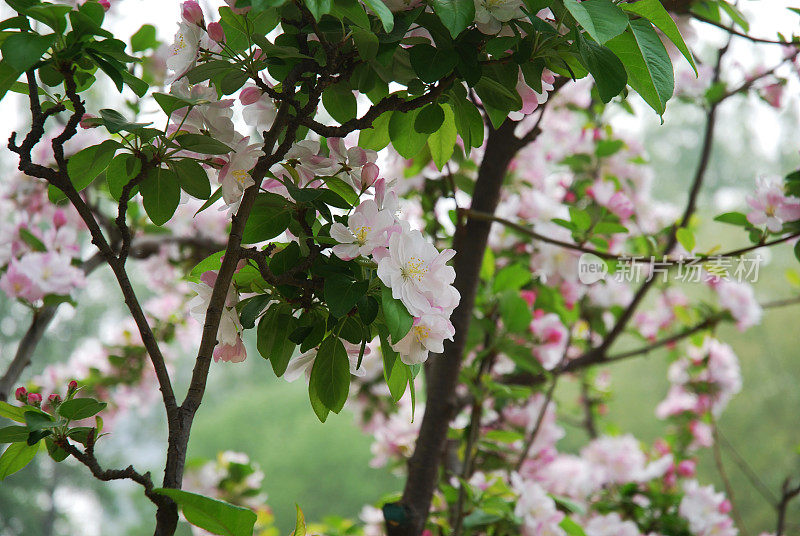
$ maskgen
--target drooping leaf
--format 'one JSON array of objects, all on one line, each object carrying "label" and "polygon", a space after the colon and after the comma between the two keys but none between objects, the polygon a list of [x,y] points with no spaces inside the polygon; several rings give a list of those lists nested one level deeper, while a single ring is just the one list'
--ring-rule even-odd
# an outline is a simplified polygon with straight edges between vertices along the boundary
[{"label": "drooping leaf", "polygon": [[622,10],[609,0],[585,0],[580,2],[576,0],[564,0],[564,5],[576,20],[598,43],[603,44],[621,34],[626,28],[628,24],[628,18]]},{"label": "drooping leaf", "polygon": [[257,517],[255,513],[248,509],[197,494],[176,489],[156,488],[154,492],[171,498],[180,508],[187,521],[196,526],[217,535],[226,536],[252,536]]},{"label": "drooping leaf", "polygon": [[392,343],[396,343],[403,339],[410,330],[413,324],[413,318],[401,301],[393,298],[391,290],[387,287],[382,287],[381,304],[384,318]]},{"label": "drooping leaf", "polygon": [[314,384],[314,388],[321,402],[329,409],[335,413],[339,413],[347,399],[350,381],[350,366],[347,353],[341,341],[335,336],[329,336],[320,346],[311,371],[310,382]]},{"label": "drooping leaf", "polygon": [[161,168],[154,168],[148,172],[147,177],[140,183],[140,192],[142,196],[145,210],[151,221],[156,225],[161,226],[171,219],[180,201],[180,188],[176,175],[172,170]]},{"label": "drooping leaf", "polygon": [[623,10],[637,14],[647,19],[660,30],[674,44],[689,63],[696,74],[698,73],[693,56],[686,44],[675,22],[663,6],[659,0],[639,0],[632,3],[621,3],[620,6]]},{"label": "drooping leaf", "polygon": [[457,135],[457,130],[453,110],[449,105],[443,105],[444,117],[443,121],[437,131],[429,136],[428,143],[432,158],[438,169],[442,170],[444,166],[450,159],[454,151]]},{"label": "drooping leaf", "polygon": [[621,61],[611,50],[588,39],[579,39],[579,51],[582,60],[593,77],[602,101],[608,103],[627,86],[627,74]]},{"label": "drooping leaf", "polygon": [[608,42],[607,46],[621,59],[627,73],[629,85],[641,95],[644,99],[658,114],[663,116],[667,102],[674,92],[674,76],[671,61],[665,48],[649,21],[642,19],[630,21],[628,30],[617,37]]}]

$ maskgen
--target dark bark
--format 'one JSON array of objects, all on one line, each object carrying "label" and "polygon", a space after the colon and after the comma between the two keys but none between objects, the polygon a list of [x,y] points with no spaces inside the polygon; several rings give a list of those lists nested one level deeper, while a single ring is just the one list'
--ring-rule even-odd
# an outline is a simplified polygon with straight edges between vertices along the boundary
[{"label": "dark bark", "polygon": [[[433,494],[439,479],[439,470],[448,429],[456,406],[455,393],[475,301],[480,269],[491,225],[490,221],[469,218],[454,237],[456,279],[454,285],[461,295],[461,300],[451,319],[456,331],[454,341],[446,345],[442,355],[430,357],[431,364],[427,378],[427,394],[426,407],[414,453],[408,462],[408,476],[401,501],[384,507],[387,518],[387,531],[390,536],[416,536],[424,529]],[[498,130],[490,129],[485,154],[478,175],[470,209],[491,214],[495,211],[508,165],[519,147],[519,141],[514,135],[515,122],[506,121]]]}]

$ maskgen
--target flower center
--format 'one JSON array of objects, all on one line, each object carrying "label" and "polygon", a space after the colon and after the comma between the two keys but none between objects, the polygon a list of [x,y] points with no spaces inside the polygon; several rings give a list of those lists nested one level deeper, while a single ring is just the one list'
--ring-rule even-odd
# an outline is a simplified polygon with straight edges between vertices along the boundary
[{"label": "flower center", "polygon": [[431,331],[429,327],[423,326],[414,326],[414,331],[416,339],[421,343],[430,336]]},{"label": "flower center", "polygon": [[248,175],[247,171],[243,169],[237,169],[232,172],[232,175],[237,182],[241,185],[244,185]]},{"label": "flower center", "polygon": [[354,234],[356,239],[359,244],[363,246],[366,242],[368,233],[371,231],[371,227],[367,226],[361,226],[356,228]]},{"label": "flower center", "polygon": [[411,257],[406,263],[404,267],[401,270],[402,277],[407,280],[413,279],[420,283],[427,272],[428,269],[423,260],[416,257]]}]

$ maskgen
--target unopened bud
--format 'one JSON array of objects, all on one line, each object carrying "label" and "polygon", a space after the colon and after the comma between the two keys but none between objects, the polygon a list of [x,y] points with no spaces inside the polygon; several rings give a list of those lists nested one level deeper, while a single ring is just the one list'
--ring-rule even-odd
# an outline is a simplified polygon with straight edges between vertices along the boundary
[{"label": "unopened bud", "polygon": [[683,477],[690,478],[694,476],[696,471],[696,462],[693,460],[683,460],[678,464],[677,469],[678,474]]},{"label": "unopened bud", "polygon": [[77,391],[78,386],[77,381],[73,380],[71,380],[68,385],[68,392],[67,390],[68,395],[71,395]]},{"label": "unopened bud", "polygon": [[193,24],[200,25],[203,23],[204,19],[202,10],[198,3],[194,0],[187,0],[182,5],[182,16],[185,21]]},{"label": "unopened bud", "polygon": [[111,4],[110,0],[98,0],[98,3],[102,6],[105,11],[107,11],[111,8]]},{"label": "unopened bud", "polygon": [[261,98],[262,94],[261,90],[254,86],[250,86],[243,89],[240,93],[240,100],[243,105],[248,105],[252,104],[256,102]]},{"label": "unopened bud", "polygon": [[209,38],[218,43],[225,42],[225,36],[224,31],[222,27],[219,22],[212,22],[207,25],[207,31]]},{"label": "unopened bud", "polygon": [[28,393],[25,387],[18,387],[15,392],[15,398],[19,401],[25,403],[27,400]]},{"label": "unopened bud", "polygon": [[40,394],[36,393],[28,393],[27,398],[27,403],[30,405],[37,406],[37,407],[41,405],[42,400],[42,396]]}]

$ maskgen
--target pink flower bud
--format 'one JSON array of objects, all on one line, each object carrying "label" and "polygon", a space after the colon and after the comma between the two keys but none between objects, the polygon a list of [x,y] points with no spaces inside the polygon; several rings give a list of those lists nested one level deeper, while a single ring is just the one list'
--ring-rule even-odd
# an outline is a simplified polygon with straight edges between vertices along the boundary
[{"label": "pink flower bud", "polygon": [[95,128],[100,125],[100,120],[95,116],[91,114],[85,113],[82,117],[79,123],[80,127],[84,129]]},{"label": "pink flower bud", "polygon": [[200,26],[203,23],[204,19],[202,10],[198,3],[194,0],[187,0],[182,5],[182,18],[186,21]]},{"label": "pink flower bud", "polygon": [[15,397],[18,401],[22,402],[26,402],[28,393],[25,387],[18,387],[15,392]]},{"label": "pink flower bud", "polygon": [[219,43],[225,41],[225,36],[224,31],[220,23],[216,22],[212,22],[207,25],[207,32],[210,38],[214,41]]},{"label": "pink flower bud", "polygon": [[248,86],[243,89],[240,93],[240,100],[243,105],[248,105],[252,104],[256,102],[261,98],[262,94],[261,90],[254,86]]},{"label": "pink flower bud", "polygon": [[365,189],[373,185],[377,179],[379,174],[379,169],[377,165],[373,163],[365,163],[362,168],[361,177],[362,189]]},{"label": "pink flower bud", "polygon": [[658,454],[662,456],[670,453],[671,449],[668,443],[662,438],[657,438],[654,443],[654,447]]},{"label": "pink flower bud", "polygon": [[677,471],[679,475],[683,477],[690,478],[694,476],[696,471],[696,462],[693,460],[683,460],[678,464]]},{"label": "pink flower bud", "polygon": [[41,403],[42,401],[42,397],[40,394],[36,393],[28,393],[27,398],[27,402],[29,405],[33,405],[38,407]]},{"label": "pink flower bud", "polygon": [[67,223],[67,219],[62,209],[56,209],[53,215],[53,224],[56,228],[60,228]]},{"label": "pink flower bud", "polygon": [[677,481],[677,478],[674,472],[671,471],[665,475],[663,481],[664,479],[664,484],[668,487],[674,487]]},{"label": "pink flower bud", "polygon": [[731,503],[728,499],[724,499],[720,504],[718,508],[719,512],[723,514],[726,514],[731,511],[732,507]]},{"label": "pink flower bud", "polygon": [[110,0],[98,0],[98,3],[102,6],[105,11],[108,11],[111,7],[111,5]]},{"label": "pink flower bud", "polygon": [[78,385],[76,381],[75,380],[71,380],[68,385],[68,395],[70,395],[77,391]]},{"label": "pink flower bud", "polygon": [[536,292],[532,290],[520,290],[520,297],[524,300],[532,309],[536,300]]},{"label": "pink flower bud", "polygon": [[62,400],[61,399],[60,395],[54,393],[49,395],[48,400],[48,401],[52,406],[56,406],[60,404]]}]

